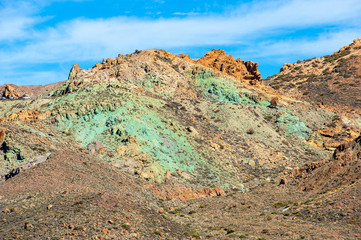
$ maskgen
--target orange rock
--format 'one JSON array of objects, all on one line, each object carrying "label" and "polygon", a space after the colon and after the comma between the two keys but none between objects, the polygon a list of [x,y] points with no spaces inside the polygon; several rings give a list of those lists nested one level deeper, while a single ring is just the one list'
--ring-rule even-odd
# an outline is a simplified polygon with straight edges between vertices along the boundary
[{"label": "orange rock", "polygon": [[112,234],[110,233],[112,232],[108,229],[102,229],[102,233],[108,235]]},{"label": "orange rock", "polygon": [[254,81],[258,82],[261,81],[261,75],[258,69],[258,63],[254,63],[250,61],[243,61],[239,59],[234,60],[232,55],[228,55],[222,50],[217,50],[213,49],[212,51],[208,52],[204,57],[200,58],[197,62],[203,65],[227,74],[241,81],[249,80],[250,81]]},{"label": "orange rock", "polygon": [[342,144],[342,142],[337,141],[333,139],[332,139],[328,140],[328,141],[324,143],[324,147],[327,149],[331,149],[336,148]]},{"label": "orange rock", "polygon": [[334,129],[326,128],[327,129],[322,129],[318,130],[319,133],[324,136],[328,137],[332,137],[336,134],[335,133]]},{"label": "orange rock", "polygon": [[169,171],[167,171],[165,175],[165,178],[168,179],[172,177],[171,172]]},{"label": "orange rock", "polygon": [[216,192],[217,196],[225,196],[226,194],[223,189],[219,187],[215,187],[214,190]]},{"label": "orange rock", "polygon": [[0,118],[0,122],[11,121],[21,120],[22,121],[40,121],[45,119],[50,116],[50,112],[46,112],[42,113],[38,111],[34,110],[20,110],[20,112],[11,114],[9,117],[6,117]]},{"label": "orange rock", "polygon": [[23,97],[25,94],[26,93],[15,85],[13,85],[7,84],[9,85],[5,85],[5,87],[4,91],[2,95],[3,96],[7,98],[9,98],[11,97],[15,99]]}]

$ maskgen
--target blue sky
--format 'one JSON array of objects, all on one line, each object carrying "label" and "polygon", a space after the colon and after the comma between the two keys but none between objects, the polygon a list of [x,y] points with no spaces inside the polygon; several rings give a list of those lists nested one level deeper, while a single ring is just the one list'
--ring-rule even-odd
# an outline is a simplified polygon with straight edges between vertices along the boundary
[{"label": "blue sky", "polygon": [[0,84],[11,83],[24,85],[45,84],[66,80],[71,66],[75,63],[79,63],[81,68],[89,68],[104,58],[130,53],[137,49],[161,48],[176,54],[182,53],[189,54],[193,58],[201,57],[213,48],[225,50],[236,58],[258,62],[263,77],[275,74],[284,63],[331,54],[361,36],[361,7],[360,0],[236,0],[192,0],[175,1],[163,0],[135,0],[131,1],[87,0],[0,0]]}]

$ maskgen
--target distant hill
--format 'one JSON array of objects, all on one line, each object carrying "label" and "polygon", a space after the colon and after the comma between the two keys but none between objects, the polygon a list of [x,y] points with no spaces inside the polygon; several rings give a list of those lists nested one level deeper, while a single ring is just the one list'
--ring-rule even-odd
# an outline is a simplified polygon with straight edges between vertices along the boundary
[{"label": "distant hill", "polygon": [[329,107],[335,111],[344,111],[361,113],[361,39],[356,39],[353,43],[342,48],[333,54],[319,58],[310,59],[291,64],[287,63],[282,67],[280,73],[265,79],[265,84],[277,89],[280,93],[317,104],[322,106]]},{"label": "distant hill", "polygon": [[54,84],[42,85],[18,85],[10,84],[0,85],[0,98],[4,97],[7,99],[12,98],[17,99],[22,97],[27,96],[31,98],[35,98],[39,96],[39,95],[43,95],[45,96],[51,92],[52,90],[57,89],[57,88],[65,83],[65,81],[61,81],[63,82],[52,83]]}]

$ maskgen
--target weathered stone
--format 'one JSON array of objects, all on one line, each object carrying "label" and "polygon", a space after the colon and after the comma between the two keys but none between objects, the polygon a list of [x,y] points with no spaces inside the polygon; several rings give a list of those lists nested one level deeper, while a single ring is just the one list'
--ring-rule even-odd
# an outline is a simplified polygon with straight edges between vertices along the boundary
[{"label": "weathered stone", "polygon": [[254,63],[250,61],[243,61],[239,59],[234,60],[232,55],[228,55],[222,50],[217,50],[213,49],[212,51],[208,52],[204,57],[200,58],[197,62],[203,65],[227,74],[241,81],[249,80],[250,81],[254,81],[261,82],[261,75],[258,69],[258,63]]},{"label": "weathered stone", "polygon": [[285,63],[284,66],[281,67],[280,72],[283,72],[292,68],[295,67],[296,64],[292,63],[294,64],[289,63]]}]

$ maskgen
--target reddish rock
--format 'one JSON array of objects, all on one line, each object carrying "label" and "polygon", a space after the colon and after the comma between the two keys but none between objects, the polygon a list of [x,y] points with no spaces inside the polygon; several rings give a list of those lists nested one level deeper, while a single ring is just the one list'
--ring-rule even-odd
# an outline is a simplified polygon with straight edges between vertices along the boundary
[{"label": "reddish rock", "polygon": [[335,130],[330,128],[325,128],[327,129],[321,129],[317,131],[323,136],[329,137],[333,137],[335,134]]},{"label": "reddish rock", "polygon": [[239,59],[234,60],[233,56],[227,54],[222,50],[217,50],[213,49],[212,51],[208,52],[204,57],[200,58],[197,62],[207,67],[217,70],[221,72],[229,75],[241,81],[245,81],[246,80],[254,82],[261,82],[261,75],[258,69],[258,63],[254,63],[250,61],[243,61]]},{"label": "reddish rock", "polygon": [[271,107],[275,107],[273,108],[277,107],[279,99],[277,97],[273,97],[270,102],[271,103]]},{"label": "reddish rock", "polygon": [[223,189],[219,187],[215,187],[214,190],[216,192],[217,196],[225,196],[226,194]]}]

